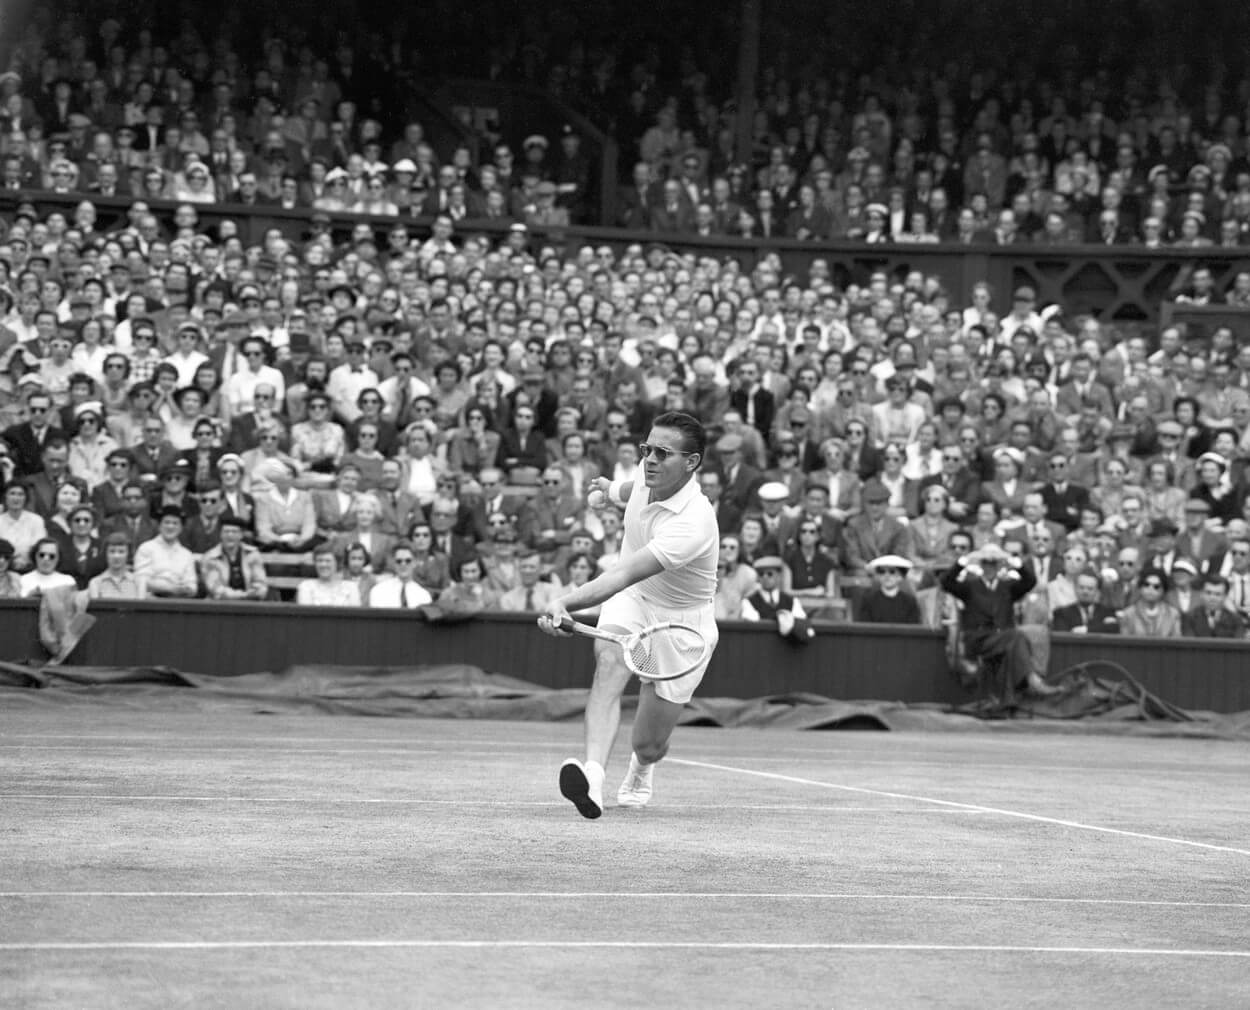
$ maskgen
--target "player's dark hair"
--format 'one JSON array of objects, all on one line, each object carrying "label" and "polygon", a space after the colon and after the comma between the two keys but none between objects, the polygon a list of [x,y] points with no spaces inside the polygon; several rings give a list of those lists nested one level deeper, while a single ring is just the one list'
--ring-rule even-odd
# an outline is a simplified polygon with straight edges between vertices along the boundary
[{"label": "player's dark hair", "polygon": [[653,427],[666,427],[675,429],[681,432],[686,447],[686,451],[699,454],[701,460],[705,458],[706,452],[706,431],[698,419],[686,413],[678,411],[667,411],[656,417],[652,423]]}]

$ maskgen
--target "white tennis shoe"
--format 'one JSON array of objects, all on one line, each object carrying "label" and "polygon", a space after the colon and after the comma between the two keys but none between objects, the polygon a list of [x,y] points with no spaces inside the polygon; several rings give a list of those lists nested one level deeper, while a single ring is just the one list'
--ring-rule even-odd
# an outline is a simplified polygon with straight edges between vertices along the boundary
[{"label": "white tennis shoe", "polygon": [[583,817],[590,819],[597,819],[603,814],[603,784],[605,773],[601,765],[596,762],[588,762],[584,765],[576,759],[569,759],[562,763],[559,774],[559,784],[562,795],[574,804]]},{"label": "white tennis shoe", "polygon": [[617,798],[618,805],[626,807],[641,807],[647,804],[652,794],[654,764],[642,764],[632,752],[629,769],[618,791]]}]

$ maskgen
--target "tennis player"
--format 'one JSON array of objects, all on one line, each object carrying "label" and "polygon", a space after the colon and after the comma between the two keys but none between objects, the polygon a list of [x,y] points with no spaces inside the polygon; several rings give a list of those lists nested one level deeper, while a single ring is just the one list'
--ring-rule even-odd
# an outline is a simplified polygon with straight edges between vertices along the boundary
[{"label": "tennis player", "polygon": [[[639,446],[642,480],[612,482],[600,477],[589,483],[588,493],[593,507],[599,491],[612,504],[625,506],[624,535],[618,564],[567,595],[548,604],[538,623],[547,634],[569,636],[558,626],[574,612],[602,604],[599,628],[628,634],[665,619],[687,624],[702,633],[709,645],[704,662],[686,675],[667,681],[643,681],[633,730],[630,767],[617,794],[618,805],[641,807],[651,798],[654,765],[666,755],[673,728],[701,680],[718,636],[714,610],[719,533],[714,510],[694,477],[705,455],[706,435],[698,419],[681,412],[665,412],[655,419],[646,443]],[[618,643],[595,641],[596,669],[585,712],[585,762],[570,759],[560,767],[559,789],[587,819],[602,816],[605,769],[619,728],[621,697],[631,676]]]}]

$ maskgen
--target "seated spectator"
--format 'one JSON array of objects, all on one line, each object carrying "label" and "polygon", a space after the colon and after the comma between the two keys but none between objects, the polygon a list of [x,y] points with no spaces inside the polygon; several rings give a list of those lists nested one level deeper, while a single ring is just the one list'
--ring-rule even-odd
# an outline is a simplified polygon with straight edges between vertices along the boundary
[{"label": "seated spectator", "polygon": [[382,532],[379,527],[380,505],[373,495],[365,494],[354,497],[350,512],[351,528],[335,530],[329,534],[331,544],[342,554],[348,546],[362,547],[368,554],[370,571],[377,575],[386,572],[390,555],[400,537]]},{"label": "seated spectator", "polygon": [[462,614],[480,613],[485,610],[498,609],[499,594],[484,581],[484,573],[481,559],[474,557],[467,557],[460,562],[453,582],[441,591],[437,599],[440,608]]},{"label": "seated spectator", "polygon": [[1182,617],[1182,632],[1185,637],[1206,638],[1240,639],[1244,637],[1245,631],[1242,619],[1228,607],[1228,580],[1221,575],[1206,575],[1202,582],[1199,601]]},{"label": "seated spectator", "polygon": [[884,555],[869,562],[868,569],[874,580],[873,586],[860,596],[855,620],[864,623],[921,624],[920,609],[914,593],[907,591],[904,586],[907,575],[913,566],[906,558],[896,555]]},{"label": "seated spectator", "polygon": [[942,483],[926,485],[921,491],[921,514],[907,526],[907,547],[906,554],[918,575],[932,577],[952,564],[953,559],[949,552],[950,535],[959,527],[946,517],[950,508],[950,497]]},{"label": "seated spectator", "polygon": [[309,492],[297,489],[293,485],[295,471],[292,466],[280,460],[270,458],[261,473],[271,486],[269,491],[258,496],[256,503],[256,535],[258,545],[263,549],[294,553],[301,553],[311,548],[318,540],[315,509]]},{"label": "seated spectator", "polygon": [[0,538],[6,541],[13,549],[11,564],[12,570],[20,574],[33,568],[33,547],[48,534],[44,518],[27,508],[30,496],[28,488],[22,483],[8,484],[4,491],[4,511],[0,513]]},{"label": "seated spectator", "polygon": [[165,506],[158,516],[158,536],[139,544],[134,555],[134,574],[144,579],[151,597],[191,598],[197,596],[199,585],[194,556],[180,541],[184,521],[182,512],[177,506]]},{"label": "seated spectator", "polygon": [[0,599],[16,599],[22,596],[21,576],[11,568],[15,552],[13,544],[0,537]]},{"label": "seated spectator", "polygon": [[819,540],[821,527],[818,520],[806,514],[799,516],[794,536],[783,553],[783,589],[808,603],[811,617],[816,617],[828,602],[836,597],[837,552],[823,550]]},{"label": "seated spectator", "polygon": [[204,554],[200,566],[207,598],[219,600],[266,600],[269,595],[268,577],[259,550],[244,542],[245,523],[236,516],[223,516],[220,521],[219,543]]},{"label": "seated spectator", "polygon": [[1075,578],[1076,603],[1057,607],[1052,613],[1052,630],[1085,634],[1119,634],[1121,630],[1116,610],[1100,602],[1103,581],[1095,571],[1087,569],[1078,573]]},{"label": "seated spectator", "polygon": [[22,597],[36,597],[57,589],[76,589],[76,583],[72,576],[58,570],[60,558],[60,548],[56,539],[46,538],[37,542],[32,549],[34,568],[20,576],[20,588]]},{"label": "seated spectator", "polygon": [[59,570],[73,577],[78,589],[85,590],[93,577],[103,571],[106,566],[103,545],[97,527],[97,516],[89,504],[78,504],[69,514],[70,531],[67,535],[53,534],[60,547]]},{"label": "seated spectator", "polygon": [[771,556],[757,558],[753,565],[759,579],[759,587],[742,601],[741,616],[744,621],[763,622],[775,626],[781,636],[801,644],[815,636],[801,602],[792,595],[781,590],[782,575],[784,564],[780,558]]},{"label": "seated spectator", "polygon": [[144,579],[130,571],[132,545],[125,533],[113,532],[104,537],[105,570],[92,578],[87,587],[89,599],[122,599],[129,600],[144,599],[149,595]]},{"label": "seated spectator", "polygon": [[1175,638],[1182,634],[1181,612],[1164,598],[1169,590],[1169,579],[1160,569],[1150,569],[1143,572],[1139,579],[1138,600],[1118,614],[1120,632],[1125,635],[1144,637]]},{"label": "seated spectator", "polygon": [[846,547],[846,564],[850,574],[862,574],[866,572],[868,563],[872,558],[888,554],[905,554],[907,547],[907,529],[899,520],[887,514],[891,497],[890,491],[878,481],[872,481],[865,485],[862,492],[863,512],[850,519],[843,530]]},{"label": "seated spectator", "polygon": [[359,492],[360,470],[355,464],[345,463],[337,468],[334,489],[315,490],[311,492],[315,512],[317,533],[324,538],[329,538],[339,533],[351,530],[356,526],[355,508],[362,496]]},{"label": "seated spectator", "polygon": [[718,619],[741,619],[743,601],[757,588],[759,580],[755,568],[749,564],[742,563],[740,555],[740,542],[738,536],[732,533],[721,534],[719,549],[717,586],[715,598],[716,615]]},{"label": "seated spectator", "polygon": [[535,612],[544,610],[548,603],[562,594],[562,587],[557,583],[539,580],[542,573],[542,562],[538,552],[531,551],[521,555],[518,560],[519,585],[502,593],[499,599],[499,609],[505,611]]},{"label": "seated spectator", "polygon": [[316,577],[302,580],[297,587],[296,602],[304,606],[328,606],[359,607],[361,603],[360,589],[353,581],[344,578],[340,568],[337,551],[328,544],[322,544],[313,549],[313,560]]},{"label": "seated spectator", "polygon": [[395,544],[390,557],[389,565],[394,574],[381,579],[370,589],[366,605],[371,608],[389,608],[412,609],[432,603],[433,598],[428,590],[414,578],[413,571],[417,558],[411,542],[402,540]]},{"label": "seated spectator", "polygon": [[369,593],[380,577],[372,572],[370,555],[363,545],[347,545],[343,557],[343,581],[355,588],[358,598],[356,605],[366,606]]},{"label": "seated spectator", "polygon": [[331,401],[327,393],[313,392],[305,401],[308,413],[308,419],[291,426],[291,456],[314,474],[323,476],[326,484],[346,452],[346,440],[343,428],[329,417]]}]

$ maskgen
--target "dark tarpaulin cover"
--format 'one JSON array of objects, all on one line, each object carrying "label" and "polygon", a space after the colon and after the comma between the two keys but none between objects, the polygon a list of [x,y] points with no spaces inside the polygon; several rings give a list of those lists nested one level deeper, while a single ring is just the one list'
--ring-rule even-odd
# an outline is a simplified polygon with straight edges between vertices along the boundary
[{"label": "dark tarpaulin cover", "polygon": [[[0,707],[96,704],[205,710],[230,707],[265,713],[312,711],[335,714],[558,721],[580,719],[586,705],[587,689],[550,689],[521,679],[460,664],[402,667],[293,666],[281,671],[227,676],[194,675],[164,667],[103,668],[0,663]],[[1066,674],[1059,694],[1039,699],[1025,699],[1011,715],[984,704],[959,707],[879,701],[848,701],[801,693],[747,699],[695,698],[685,710],[683,726],[954,731],[984,731],[1016,728],[1037,731],[1134,733],[1219,738],[1250,738],[1250,712],[1227,715],[1182,710],[1150,694],[1127,673],[1112,671],[1102,677],[1086,671]]]}]

